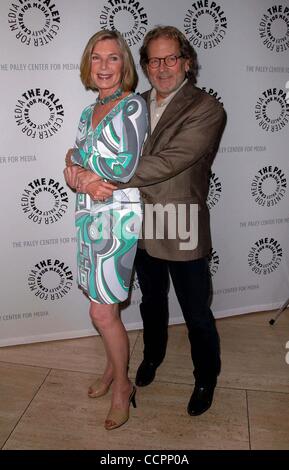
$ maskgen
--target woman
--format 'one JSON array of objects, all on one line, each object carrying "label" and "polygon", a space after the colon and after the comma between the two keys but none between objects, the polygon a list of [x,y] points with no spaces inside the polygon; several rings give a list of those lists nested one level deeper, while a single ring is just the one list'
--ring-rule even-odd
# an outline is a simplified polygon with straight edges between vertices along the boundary
[{"label": "woman", "polygon": [[109,430],[119,427],[128,420],[130,401],[135,407],[135,396],[136,390],[128,378],[129,343],[127,334],[119,315],[119,303],[124,301],[128,295],[132,269],[142,218],[139,190],[135,188],[114,191],[113,196],[103,202],[96,200],[95,181],[101,179],[102,188],[111,189],[113,181],[128,182],[136,168],[147,129],[147,113],[145,101],[133,92],[137,81],[135,66],[129,48],[119,32],[105,30],[97,33],[90,38],[83,53],[80,69],[81,80],[86,88],[98,91],[96,102],[85,108],[81,115],[75,147],[66,160],[68,166],[64,171],[66,183],[77,190],[76,221],[78,240],[78,284],[90,298],[90,315],[95,326],[102,336],[107,357],[107,363],[102,378],[90,387],[88,393],[90,397],[99,397],[106,394],[112,384],[112,398],[111,405],[104,427]]}]

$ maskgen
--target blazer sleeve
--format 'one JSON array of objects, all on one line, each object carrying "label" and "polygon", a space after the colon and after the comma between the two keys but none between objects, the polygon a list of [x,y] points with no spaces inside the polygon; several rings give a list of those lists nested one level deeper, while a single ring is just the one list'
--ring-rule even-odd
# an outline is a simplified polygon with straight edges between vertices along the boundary
[{"label": "blazer sleeve", "polygon": [[130,187],[142,187],[156,184],[171,178],[197,163],[200,159],[205,157],[215,151],[219,142],[224,127],[226,116],[222,105],[217,102],[211,100],[206,106],[202,105],[197,108],[171,137],[169,141],[162,150],[151,155],[143,155],[132,179],[125,185],[119,184],[119,188]]}]

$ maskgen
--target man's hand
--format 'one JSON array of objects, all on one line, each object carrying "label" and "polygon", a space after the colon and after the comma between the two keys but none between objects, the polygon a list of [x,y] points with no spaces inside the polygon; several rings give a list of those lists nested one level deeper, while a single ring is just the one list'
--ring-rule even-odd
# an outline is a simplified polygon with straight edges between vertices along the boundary
[{"label": "man's hand", "polygon": [[72,165],[74,166],[69,166],[64,169],[64,175],[66,183],[73,189],[75,189],[77,192],[86,193],[94,200],[99,200],[103,201],[112,196],[114,190],[118,188],[113,184],[107,182],[103,180],[97,175],[91,171],[83,168],[77,165]]},{"label": "man's hand", "polygon": [[86,193],[87,191],[86,189],[88,184],[92,182],[97,182],[101,180],[101,177],[97,175],[97,174],[90,170],[82,169],[85,171],[79,172],[78,173],[76,179],[76,190],[79,192]]},{"label": "man's hand", "polygon": [[103,201],[111,197],[113,193],[113,191],[117,189],[117,188],[114,184],[106,182],[102,180],[97,180],[99,181],[91,181],[91,182],[87,184],[86,191],[87,193],[91,198],[92,199],[96,201]]}]

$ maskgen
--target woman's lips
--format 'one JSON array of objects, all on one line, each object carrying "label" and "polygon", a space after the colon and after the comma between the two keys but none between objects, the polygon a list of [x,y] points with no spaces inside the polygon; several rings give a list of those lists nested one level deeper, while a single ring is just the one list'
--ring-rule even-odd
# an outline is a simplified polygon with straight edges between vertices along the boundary
[{"label": "woman's lips", "polygon": [[102,80],[107,80],[111,78],[113,76],[111,75],[98,74],[97,77]]}]

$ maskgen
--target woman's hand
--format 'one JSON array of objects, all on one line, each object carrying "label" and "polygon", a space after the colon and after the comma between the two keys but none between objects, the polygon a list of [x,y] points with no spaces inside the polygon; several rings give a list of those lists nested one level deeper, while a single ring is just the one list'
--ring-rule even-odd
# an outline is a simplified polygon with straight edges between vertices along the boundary
[{"label": "woman's hand", "polygon": [[79,174],[86,171],[86,170],[77,165],[72,165],[74,166],[67,166],[64,170],[64,177],[67,184],[69,186],[73,189],[76,189],[77,183],[77,178]]},{"label": "woman's hand", "polygon": [[70,148],[67,152],[65,158],[65,162],[67,167],[72,166],[73,164],[73,163],[71,159],[73,152],[73,148]]}]

